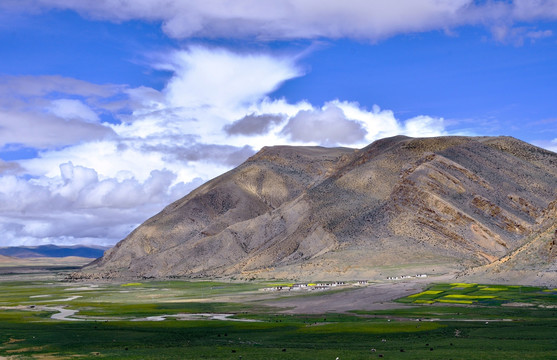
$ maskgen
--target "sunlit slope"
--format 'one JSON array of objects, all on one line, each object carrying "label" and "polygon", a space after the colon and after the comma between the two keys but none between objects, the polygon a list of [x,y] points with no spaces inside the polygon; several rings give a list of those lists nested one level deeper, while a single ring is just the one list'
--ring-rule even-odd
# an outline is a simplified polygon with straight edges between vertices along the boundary
[{"label": "sunlit slope", "polygon": [[157,277],[176,276],[197,277],[210,276],[328,278],[354,278],[379,276],[381,269],[400,267],[409,271],[432,270],[438,264],[437,271],[461,270],[492,263],[525,245],[539,229],[551,202],[557,198],[557,154],[536,147],[509,137],[457,137],[413,138],[398,136],[377,141],[362,149],[278,146],[265,148],[237,168],[208,182],[147,221],[78,276],[85,277]]}]

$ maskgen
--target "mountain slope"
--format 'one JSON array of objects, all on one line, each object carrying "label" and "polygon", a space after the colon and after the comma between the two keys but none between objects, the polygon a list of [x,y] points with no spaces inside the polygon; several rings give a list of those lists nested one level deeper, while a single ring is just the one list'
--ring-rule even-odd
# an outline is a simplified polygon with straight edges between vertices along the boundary
[{"label": "mountain slope", "polygon": [[463,272],[460,276],[472,281],[476,281],[484,279],[494,282],[510,282],[518,284],[534,284],[550,286],[556,286],[557,282],[557,200],[552,202],[539,219],[538,224],[533,232],[528,237],[524,244],[505,256],[489,264]]},{"label": "mountain slope", "polygon": [[97,261],[88,266],[80,276],[91,277],[240,276],[244,277],[351,278],[383,276],[390,271],[451,271],[489,264],[523,246],[537,229],[545,211],[557,197],[557,155],[509,137],[447,137],[416,139],[399,136],[377,141],[362,149],[303,147],[266,147],[237,168],[205,184],[147,221]]}]

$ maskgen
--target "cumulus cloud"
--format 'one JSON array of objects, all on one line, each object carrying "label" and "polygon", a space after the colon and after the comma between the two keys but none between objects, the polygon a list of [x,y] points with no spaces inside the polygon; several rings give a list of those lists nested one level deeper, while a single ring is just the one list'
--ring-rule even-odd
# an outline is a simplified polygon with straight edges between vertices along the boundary
[{"label": "cumulus cloud", "polygon": [[180,38],[196,37],[235,38],[248,37],[262,39],[327,38],[352,38],[376,40],[403,33],[450,29],[462,25],[492,25],[496,23],[509,24],[540,19],[557,19],[557,0],[476,1],[472,0],[346,0],[341,2],[330,0],[237,0],[232,2],[224,0],[191,1],[171,0],[138,0],[133,2],[113,0],[91,2],[67,0],[21,0],[1,2],[0,8],[34,12],[46,9],[70,9],[90,18],[115,21],[124,21],[136,19],[161,22],[163,30],[171,37]]},{"label": "cumulus cloud", "polygon": [[[381,137],[402,134],[426,136],[445,134],[443,120],[426,116],[405,120],[397,119],[392,112],[375,106],[369,110],[353,102],[334,100],[319,106],[308,102],[290,103],[284,99],[273,99],[268,96],[286,80],[302,75],[293,57],[237,52],[198,46],[165,54],[165,62],[159,61],[153,66],[171,71],[172,77],[161,91],[146,87],[131,88],[124,85],[98,85],[61,77],[0,77],[0,92],[12,100],[0,102],[0,144],[17,144],[39,148],[38,157],[12,162],[0,161],[0,230],[3,235],[3,244],[82,243],[113,244],[150,216],[206,181],[241,163],[264,145],[277,144],[363,146]],[[104,123],[99,119],[104,112],[116,119],[113,123]]]},{"label": "cumulus cloud", "polygon": [[284,120],[284,116],[280,115],[269,115],[271,114],[256,115],[252,113],[247,115],[240,119],[230,124],[226,124],[223,129],[228,135],[259,135],[268,133],[272,126],[280,124]]},{"label": "cumulus cloud", "polygon": [[0,228],[5,230],[4,241],[11,241],[15,243],[18,239],[25,239],[26,244],[33,245],[49,241],[61,244],[81,238],[96,239],[94,243],[111,244],[123,237],[135,226],[145,220],[145,215],[162,209],[162,205],[168,203],[203,183],[199,178],[187,184],[181,183],[173,185],[176,175],[168,170],[153,170],[148,178],[143,183],[131,178],[119,181],[113,178],[101,179],[94,169],[76,166],[69,162],[60,165],[58,178],[46,183],[43,179],[28,180],[11,175],[0,176]]},{"label": "cumulus cloud", "polygon": [[295,116],[291,118],[283,129],[281,133],[286,135],[290,139],[297,142],[317,142],[324,145],[331,146],[342,144],[351,144],[358,143],[365,139],[366,133],[361,123],[347,118],[341,109],[335,106],[327,106],[327,108],[309,111],[301,111]]},{"label": "cumulus cloud", "polygon": [[20,172],[23,170],[21,166],[18,163],[14,162],[7,162],[1,159],[0,160],[0,175],[7,174],[12,174]]},{"label": "cumulus cloud", "polygon": [[361,107],[358,103],[335,100],[327,103],[321,108],[309,110],[302,110],[290,118],[288,122],[280,132],[289,141],[302,144],[309,143],[316,145],[332,146],[336,145],[357,146],[364,146],[378,139],[402,134],[417,137],[423,137],[447,135],[443,119],[424,115],[404,120],[397,119],[392,111],[380,109],[376,104],[371,111]]},{"label": "cumulus cloud", "polygon": [[408,136],[415,137],[429,137],[443,135],[447,134],[444,129],[444,120],[441,118],[437,118],[426,116],[421,115],[407,120],[404,124],[404,127],[401,133]]},{"label": "cumulus cloud", "polygon": [[[148,217],[209,179],[239,164],[262,146],[274,144],[364,146],[379,138],[401,134],[412,136],[447,135],[444,119],[425,115],[407,119],[397,118],[393,111],[373,106],[370,110],[354,102],[334,100],[321,104],[273,99],[268,96],[287,80],[304,75],[296,63],[296,56],[280,56],[262,53],[234,52],[217,48],[194,46],[161,54],[153,68],[169,71],[172,75],[163,90],[141,86],[134,88],[124,84],[97,84],[60,76],[0,76],[0,149],[30,147],[39,151],[39,157],[9,162],[0,160],[0,244],[82,243],[113,244]],[[476,1],[472,0],[258,0],[217,0],[195,1],[169,0],[101,1],[47,0],[5,0],[0,2],[0,10],[38,13],[51,10],[73,10],[88,18],[114,21],[143,20],[160,23],[164,32],[173,38],[237,38],[253,40],[347,38],[376,41],[400,34],[437,30],[450,31],[464,25],[476,25],[488,27],[497,41],[520,45],[527,41],[537,41],[554,36],[551,31],[529,25],[530,20],[557,19],[557,0]],[[108,114],[114,123],[101,122]],[[556,140],[546,147],[557,149]]]},{"label": "cumulus cloud", "polygon": [[241,147],[237,147],[228,145],[210,144],[192,143],[191,145],[185,146],[176,146],[160,145],[156,146],[150,145],[145,145],[142,150],[152,152],[152,151],[159,152],[166,158],[172,158],[179,161],[188,161],[186,162],[199,161],[223,165],[229,167],[234,167],[239,165],[256,152],[248,145]]}]

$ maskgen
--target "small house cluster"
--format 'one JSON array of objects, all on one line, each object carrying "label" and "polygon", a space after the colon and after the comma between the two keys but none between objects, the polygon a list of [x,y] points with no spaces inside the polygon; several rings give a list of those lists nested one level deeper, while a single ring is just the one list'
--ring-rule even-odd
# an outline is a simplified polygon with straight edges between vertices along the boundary
[{"label": "small house cluster", "polygon": [[[338,281],[339,282],[321,283],[298,283],[290,285],[279,285],[262,289],[265,291],[297,291],[306,290],[310,291],[317,290],[325,290],[339,286],[343,286],[347,285],[346,282]],[[365,283],[367,284],[367,280]]]},{"label": "small house cluster", "polygon": [[391,276],[387,277],[387,280],[401,280],[415,278],[426,278],[427,276],[427,274],[418,274],[416,275],[407,275],[395,276]]}]

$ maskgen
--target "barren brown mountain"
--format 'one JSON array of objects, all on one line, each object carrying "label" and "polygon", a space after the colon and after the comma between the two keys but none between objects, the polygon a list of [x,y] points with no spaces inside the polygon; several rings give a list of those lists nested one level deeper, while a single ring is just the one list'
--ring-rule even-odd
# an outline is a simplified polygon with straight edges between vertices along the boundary
[{"label": "barren brown mountain", "polygon": [[281,146],[264,148],[240,166],[208,182],[148,220],[98,260],[86,267],[80,277],[206,277],[332,279],[378,278],[393,275],[423,273],[435,274],[481,267],[483,276],[503,271],[502,266],[513,267],[522,266],[550,276],[556,269],[557,242],[555,232],[557,188],[557,154],[536,147],[509,137],[459,137],[413,138],[398,136],[377,141],[362,149]]}]

